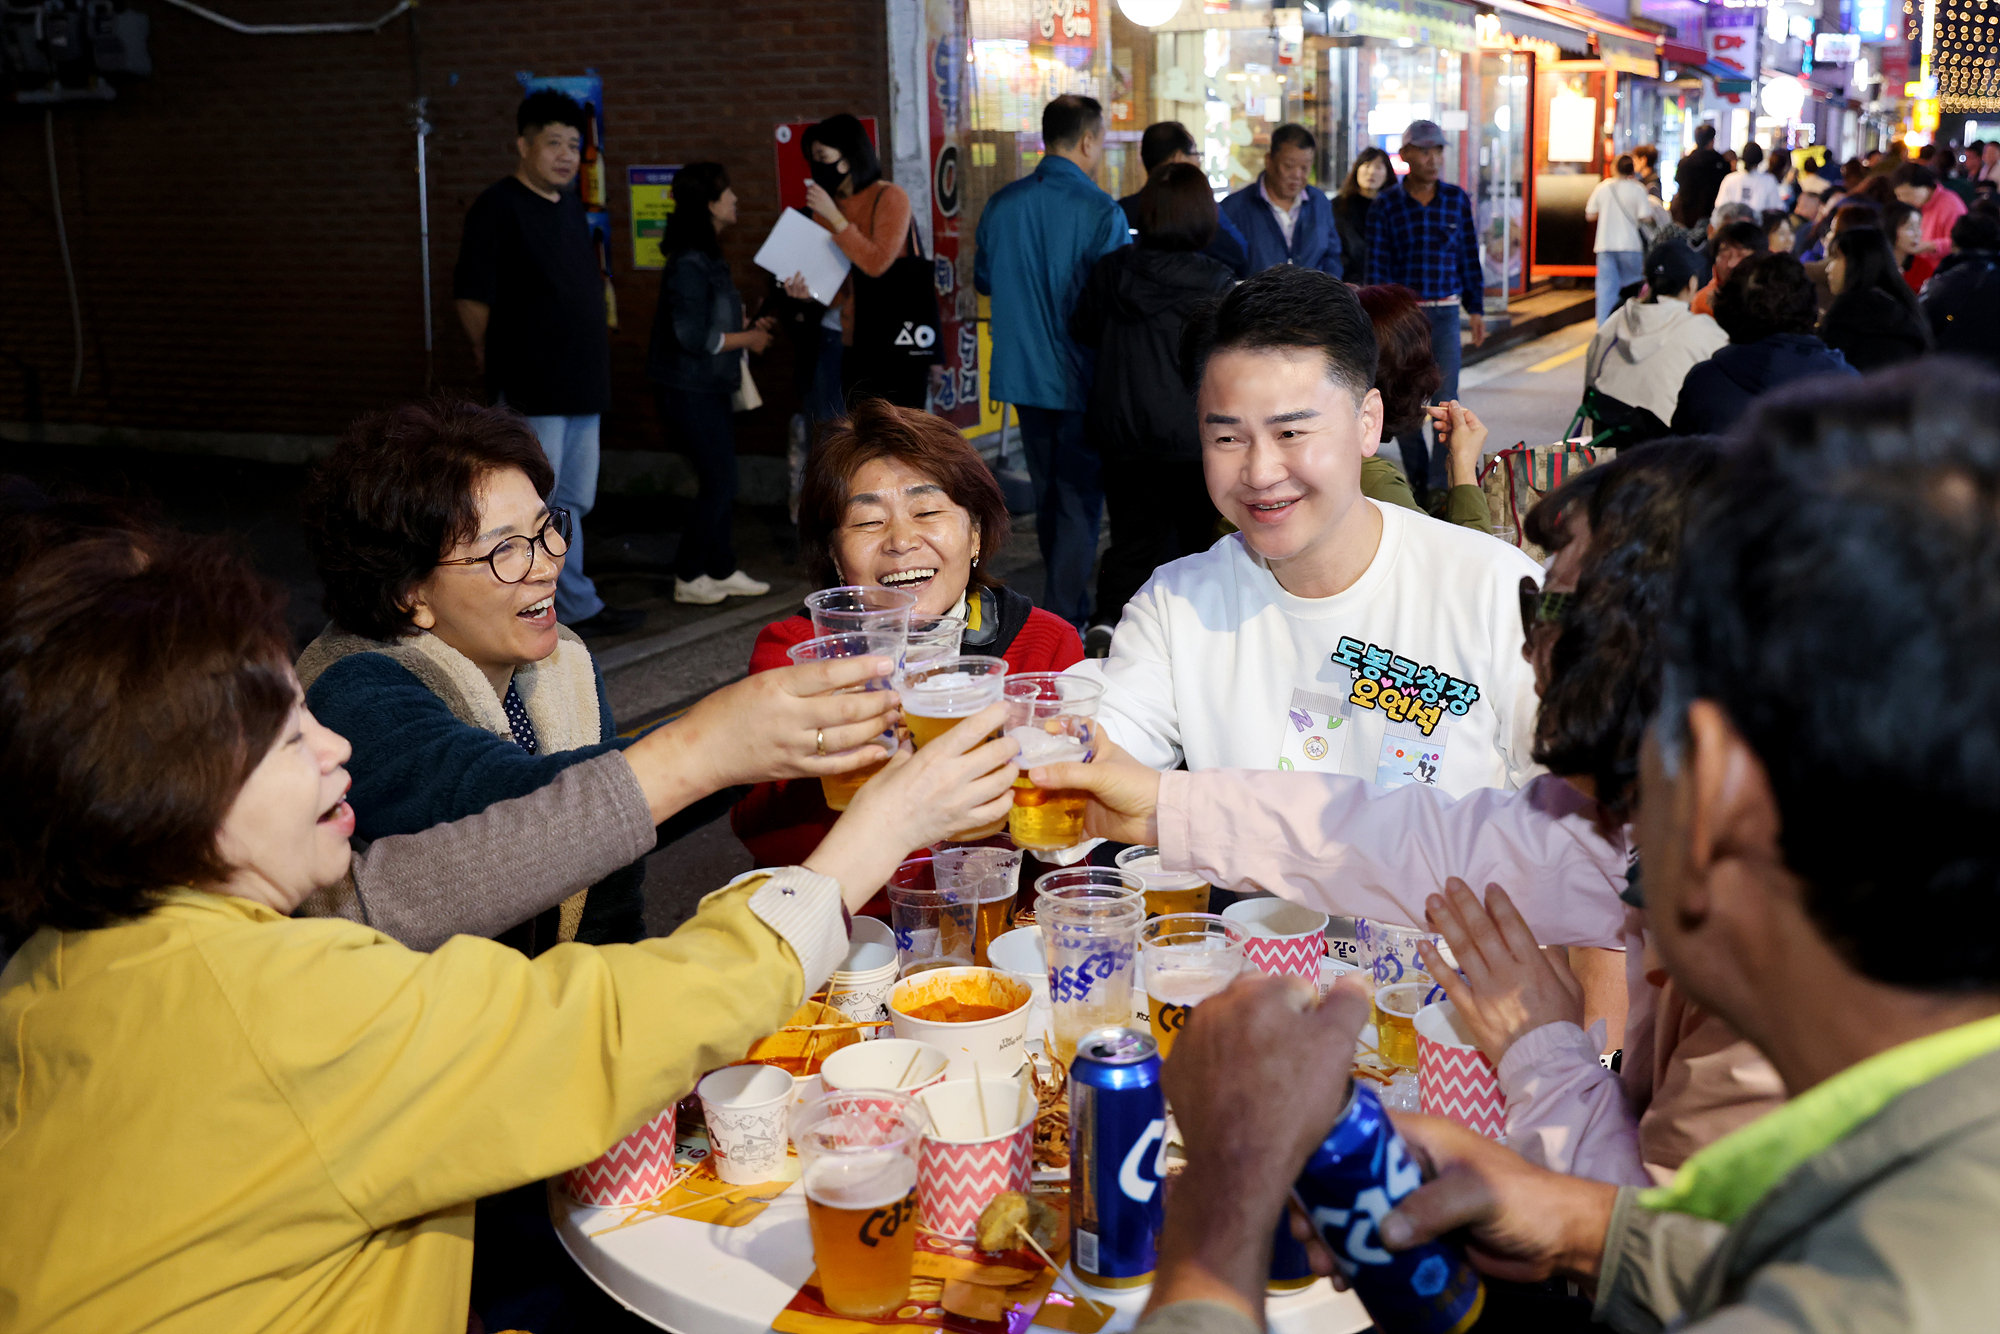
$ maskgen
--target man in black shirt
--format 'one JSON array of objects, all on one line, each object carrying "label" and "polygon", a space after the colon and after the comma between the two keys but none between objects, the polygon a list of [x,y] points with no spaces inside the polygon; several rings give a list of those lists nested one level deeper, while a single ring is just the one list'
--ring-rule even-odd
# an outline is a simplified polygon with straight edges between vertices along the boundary
[{"label": "man in black shirt", "polygon": [[[1140,148],[1142,165],[1148,179],[1160,166],[1176,163],[1186,163],[1201,167],[1196,143],[1189,131],[1179,122],[1160,122],[1147,127],[1142,136]],[[1202,252],[1224,264],[1239,280],[1249,276],[1251,270],[1242,232],[1225,216],[1218,214],[1218,226],[1214,237]],[[1136,244],[1138,228],[1137,191],[1117,201],[1126,216]]]},{"label": "man in black shirt", "polygon": [[1712,147],[1716,133],[1714,126],[1703,124],[1695,130],[1696,149],[1679,162],[1676,173],[1677,191],[1672,210],[1674,220],[1684,227],[1705,229],[1715,204],[1720,185],[1731,169],[1726,159]]},{"label": "man in black shirt", "polygon": [[549,89],[526,97],[517,110],[516,171],[483,192],[468,212],[453,284],[456,305],[493,400],[522,412],[535,432],[557,477],[549,503],[570,511],[573,534],[555,594],[558,619],[587,637],[623,633],[640,625],[642,612],[607,608],[584,570],[582,520],[594,504],[598,473],[600,419],[611,401],[605,292],[580,194],[572,187],[579,170],[584,111],[573,99]]}]

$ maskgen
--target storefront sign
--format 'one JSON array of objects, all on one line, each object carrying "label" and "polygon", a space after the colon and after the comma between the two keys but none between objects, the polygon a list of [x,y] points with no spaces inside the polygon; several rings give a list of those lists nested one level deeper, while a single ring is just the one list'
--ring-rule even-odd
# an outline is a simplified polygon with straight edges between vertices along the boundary
[{"label": "storefront sign", "polygon": [[1707,16],[1706,45],[1712,59],[1718,63],[1746,73],[1757,69],[1761,9],[1723,9],[1711,8]]},{"label": "storefront sign", "polygon": [[627,170],[634,263],[636,269],[660,269],[665,266],[661,243],[673,207],[670,186],[680,164],[652,166],[630,166]]},{"label": "storefront sign", "polygon": [[1469,6],[1453,3],[1449,0],[1368,0],[1353,6],[1354,31],[1361,35],[1394,40],[1407,40],[1416,45],[1463,52],[1477,52],[1478,46],[1474,10]]},{"label": "storefront sign", "polygon": [[1829,65],[1851,65],[1859,59],[1861,38],[1858,33],[1817,33],[1814,39],[1814,60],[1816,64]]},{"label": "storefront sign", "polygon": [[1560,93],[1551,100],[1549,113],[1547,159],[1551,162],[1589,162],[1594,159],[1597,130],[1597,99]]},{"label": "storefront sign", "polygon": [[[996,148],[990,141],[971,144],[971,161],[962,147],[973,125],[965,84],[967,28],[964,4],[931,3],[923,5],[924,78],[922,115],[928,119],[931,227],[934,282],[942,318],[940,336],[943,364],[932,406],[935,412],[969,435],[977,436],[999,428],[999,409],[985,404],[986,327],[974,316],[979,303],[971,292],[970,263],[962,265],[962,228],[971,222],[963,210],[964,173],[968,166],[992,167]],[[1036,44],[1058,38],[1067,19],[1071,31],[1061,41],[1092,43],[1095,37],[1078,35],[1076,19],[1093,20],[1098,5],[1062,4],[1041,0],[1030,20],[1035,31],[1021,34]],[[1045,35],[1040,29],[1045,18],[1055,31]]]}]

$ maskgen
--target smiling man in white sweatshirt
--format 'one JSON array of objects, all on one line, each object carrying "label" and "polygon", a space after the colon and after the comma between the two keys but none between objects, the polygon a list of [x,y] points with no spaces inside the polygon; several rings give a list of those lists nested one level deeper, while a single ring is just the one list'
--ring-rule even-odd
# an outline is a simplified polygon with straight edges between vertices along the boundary
[{"label": "smiling man in white sweatshirt", "polygon": [[1108,658],[1072,667],[1107,684],[1099,715],[1111,739],[1153,767],[1293,769],[1350,774],[1389,787],[1422,781],[1457,796],[1485,787],[1513,789],[1539,771],[1530,756],[1536,703],[1532,670],[1522,655],[1522,589],[1539,586],[1541,569],[1518,549],[1488,536],[1362,496],[1360,462],[1377,451],[1384,409],[1374,383],[1378,351],[1371,323],[1350,288],[1324,273],[1286,265],[1265,271],[1232,289],[1209,320],[1191,322],[1183,342],[1184,371],[1195,385],[1206,484],[1217,507],[1239,529],[1203,553],[1166,564],[1126,607]]}]

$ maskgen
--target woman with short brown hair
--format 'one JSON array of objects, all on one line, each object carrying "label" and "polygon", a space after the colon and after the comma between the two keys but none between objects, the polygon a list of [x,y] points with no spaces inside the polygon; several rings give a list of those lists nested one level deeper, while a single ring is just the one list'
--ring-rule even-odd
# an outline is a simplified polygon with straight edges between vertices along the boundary
[{"label": "woman with short brown hair", "polygon": [[751,873],[712,895],[674,936],[609,950],[569,944],[533,961],[494,942],[461,935],[431,954],[413,952],[360,923],[288,916],[349,869],[348,743],[313,718],[290,667],[281,595],[217,541],[118,534],[80,539],[31,558],[0,587],[0,763],[13,785],[0,810],[0,919],[26,937],[0,992],[0,1302],[10,1327],[50,1331],[459,1330],[467,1327],[474,1201],[586,1163],[776,1027],[827,978],[849,947],[843,916],[884,882],[905,851],[1010,808],[1012,741],[977,742],[1000,722],[998,705],[881,770],[807,865]]},{"label": "woman with short brown hair", "polygon": [[[1082,659],[1082,647],[1073,627],[1002,583],[989,568],[1009,534],[1008,514],[998,485],[981,457],[955,428],[938,417],[878,400],[863,400],[814,454],[804,479],[799,521],[802,562],[815,588],[873,584],[906,589],[917,595],[916,615],[964,618],[963,652],[1003,657],[1016,672],[1062,670]],[[731,825],[757,861],[807,856],[835,821],[817,781],[792,779],[760,783],[733,808]],[[760,631],[749,660],[751,678],[789,664],[789,649],[815,635],[804,609]]]}]

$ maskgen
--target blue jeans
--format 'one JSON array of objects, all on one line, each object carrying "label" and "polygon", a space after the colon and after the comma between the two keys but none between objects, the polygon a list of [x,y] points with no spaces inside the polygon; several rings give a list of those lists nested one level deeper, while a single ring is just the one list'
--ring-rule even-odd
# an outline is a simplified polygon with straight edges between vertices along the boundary
[{"label": "blue jeans", "polygon": [[[1421,308],[1430,326],[1433,356],[1443,376],[1439,388],[1430,402],[1434,404],[1457,398],[1462,360],[1460,325],[1460,306],[1456,303],[1450,306],[1425,306]],[[1421,420],[1413,430],[1397,437],[1407,478],[1420,501],[1434,470],[1441,480],[1448,476],[1441,449],[1434,468]]]},{"label": "blue jeans", "polygon": [[1084,436],[1084,411],[1017,407],[1023,445],[1035,500],[1038,542],[1045,569],[1044,608],[1082,629],[1090,615],[1090,577],[1096,554],[1104,502],[1100,456]]},{"label": "blue jeans", "polygon": [[568,509],[573,524],[570,545],[555,591],[557,619],[571,625],[597,615],[606,605],[584,571],[583,520],[594,505],[600,462],[600,417],[594,414],[577,416],[532,416],[525,418],[541,444],[556,477],[554,490],[547,503]]},{"label": "blue jeans", "polygon": [[1644,252],[1636,251],[1601,251],[1596,253],[1595,300],[1595,322],[1601,326],[1619,305],[1619,293],[1626,287],[1641,281],[1644,276]]}]

